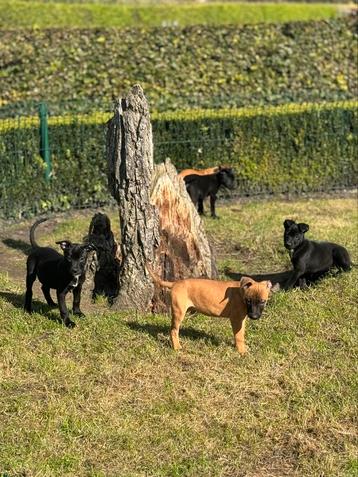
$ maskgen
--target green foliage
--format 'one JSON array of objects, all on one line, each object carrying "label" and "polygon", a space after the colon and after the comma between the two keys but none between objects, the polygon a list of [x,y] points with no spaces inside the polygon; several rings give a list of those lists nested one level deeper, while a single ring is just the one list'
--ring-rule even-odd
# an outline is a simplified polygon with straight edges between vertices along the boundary
[{"label": "green foliage", "polygon": [[0,4],[0,27],[5,28],[31,27],[44,28],[73,27],[88,28],[111,27],[144,27],[205,24],[221,25],[226,24],[242,24],[247,23],[301,21],[329,19],[337,16],[339,11],[336,5],[322,4],[315,4],[305,5],[301,3],[258,4],[244,3],[240,4],[220,3],[206,4],[188,3],[177,5],[173,4],[145,5],[140,6],[107,4],[68,4],[64,3],[48,4],[34,1],[2,0]]},{"label": "green foliage", "polygon": [[353,99],[358,88],[356,70],[356,35],[354,22],[346,18],[327,22],[302,22],[282,24],[266,24],[239,26],[194,26],[183,28],[128,29],[101,29],[85,30],[71,29],[3,31],[0,40],[2,59],[0,101],[3,117],[13,110],[36,114],[33,102],[43,99],[48,102],[52,114],[62,114],[65,108],[73,111],[108,110],[110,99],[123,93],[135,83],[140,83],[144,89],[152,110],[165,111],[195,107],[210,108],[222,108],[264,104],[272,105],[293,102]]},{"label": "green foliage", "polygon": [[[357,170],[356,158],[358,118],[356,101],[317,105],[291,105],[273,108],[249,108],[245,110],[209,111],[153,114],[154,158],[156,162],[163,162],[168,156],[179,170],[188,167],[203,167],[226,163],[231,164],[236,170],[238,181],[237,194],[247,195],[326,190],[354,186]],[[0,142],[2,173],[0,177],[0,194],[1,214],[5,217],[17,217],[49,210],[63,210],[72,207],[83,207],[110,202],[107,186],[105,147],[105,124],[108,114],[85,116],[67,116],[49,119],[50,146],[53,164],[53,176],[50,182],[44,181],[44,163],[38,154],[39,140],[35,119],[24,120],[23,126],[15,120],[0,122]]]}]

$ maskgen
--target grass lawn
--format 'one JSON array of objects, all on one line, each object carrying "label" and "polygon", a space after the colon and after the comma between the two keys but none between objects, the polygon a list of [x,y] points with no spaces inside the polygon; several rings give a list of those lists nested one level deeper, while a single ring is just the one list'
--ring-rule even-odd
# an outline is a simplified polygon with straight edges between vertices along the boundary
[{"label": "grass lawn", "polygon": [[[235,352],[229,321],[201,316],[191,316],[184,321],[181,334],[183,349],[175,353],[169,346],[169,317],[116,312],[99,303],[93,309],[86,303],[87,316],[73,331],[64,328],[52,319],[59,312],[48,310],[38,289],[35,294],[35,313],[30,316],[22,312],[26,244],[29,222],[3,227],[0,233],[0,471],[10,476],[102,476],[209,477],[356,476],[358,471],[357,450],[357,342],[357,288],[358,268],[337,277],[330,277],[306,291],[278,292],[272,296],[261,321],[248,323],[246,336],[250,351],[244,358]],[[221,272],[228,266],[237,271],[257,272],[283,270],[290,266],[282,241],[284,219],[290,218],[310,224],[309,238],[336,241],[347,247],[357,264],[357,198],[346,197],[290,201],[245,201],[218,206],[219,221],[205,218],[205,225],[215,247]],[[54,216],[51,229],[40,224],[37,233],[39,243],[52,245],[56,239],[79,239],[86,233],[93,211]],[[113,210],[114,230],[119,229]]]},{"label": "grass lawn", "polygon": [[8,29],[23,27],[49,28],[70,27],[86,28],[111,27],[142,27],[183,26],[201,24],[238,24],[268,22],[279,22],[320,20],[334,18],[340,15],[342,9],[340,5],[321,3],[316,4],[294,3],[222,3],[200,4],[196,3],[147,5],[89,4],[53,3],[47,3],[32,1],[0,0],[0,27]]}]

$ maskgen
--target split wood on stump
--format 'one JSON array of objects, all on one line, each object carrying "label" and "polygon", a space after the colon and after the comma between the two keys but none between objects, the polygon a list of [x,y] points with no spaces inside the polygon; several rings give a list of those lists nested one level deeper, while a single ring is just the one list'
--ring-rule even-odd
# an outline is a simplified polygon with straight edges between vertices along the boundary
[{"label": "split wood on stump", "polygon": [[119,273],[119,293],[113,305],[117,310],[160,311],[168,311],[168,294],[154,287],[152,280],[145,267],[146,262],[150,264],[153,271],[166,280],[175,280],[186,277],[202,277],[215,278],[217,274],[214,257],[200,218],[186,191],[184,181],[178,177],[176,169],[168,160],[163,164],[153,167],[153,154],[152,131],[148,104],[140,85],[134,85],[127,97],[117,100],[113,118],[108,122],[107,139],[108,179],[111,193],[118,203],[119,211],[122,260]]}]

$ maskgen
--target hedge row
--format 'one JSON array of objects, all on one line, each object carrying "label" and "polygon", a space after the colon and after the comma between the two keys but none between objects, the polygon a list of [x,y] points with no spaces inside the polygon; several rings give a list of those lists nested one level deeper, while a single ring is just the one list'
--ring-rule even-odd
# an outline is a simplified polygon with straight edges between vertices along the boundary
[{"label": "hedge row", "polygon": [[65,108],[87,111],[105,109],[111,97],[123,93],[133,84],[139,82],[145,90],[152,110],[164,111],[190,108],[239,107],[262,104],[278,104],[307,101],[331,101],[353,99],[358,88],[356,69],[356,47],[357,35],[354,22],[348,19],[326,22],[311,22],[218,27],[198,26],[183,28],[138,29],[58,30],[39,30],[3,31],[0,38],[1,68],[0,108],[7,114],[11,111],[27,113],[34,102],[44,98],[51,101],[53,114],[61,114]]},{"label": "hedge row", "polygon": [[[237,193],[247,195],[264,193],[307,192],[355,186],[357,167],[356,157],[358,124],[357,102],[343,102],[323,105],[305,105],[270,108],[261,108],[236,111],[199,111],[153,115],[154,154],[156,163],[169,157],[179,170],[186,167],[202,167],[222,163],[231,163],[236,170],[238,179]],[[50,141],[53,165],[53,177],[48,183],[44,178],[44,163],[38,152],[39,143],[38,126],[35,119],[24,119],[24,125],[13,120],[0,122],[0,152],[1,156],[0,193],[0,212],[3,217],[19,217],[38,213],[49,210],[61,210],[73,207],[82,207],[107,203],[110,199],[107,189],[105,147],[105,123],[107,115],[96,115],[61,118],[52,118],[50,122]]]},{"label": "hedge row", "polygon": [[141,6],[110,4],[73,4],[62,3],[48,4],[34,1],[28,2],[13,0],[1,0],[0,5],[0,28],[34,27],[43,28],[73,27],[86,28],[115,27],[145,27],[206,24],[216,25],[229,24],[241,24],[265,22],[278,22],[320,20],[333,18],[339,15],[340,11],[337,6],[326,4],[316,4],[304,5],[299,3],[261,4],[240,3],[186,4],[179,4],[139,5]]}]

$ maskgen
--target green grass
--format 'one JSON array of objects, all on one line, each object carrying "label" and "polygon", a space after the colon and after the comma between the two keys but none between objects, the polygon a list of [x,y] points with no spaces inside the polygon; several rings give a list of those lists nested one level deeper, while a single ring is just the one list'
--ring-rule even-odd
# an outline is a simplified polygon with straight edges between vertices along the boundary
[{"label": "green grass", "polygon": [[[230,327],[227,321],[202,316],[188,317],[184,322],[182,332],[183,351],[176,353],[170,349],[168,339],[169,317],[114,312],[102,305],[70,331],[50,320],[41,295],[36,295],[36,313],[30,316],[22,312],[23,279],[16,279],[15,268],[23,269],[25,257],[17,250],[7,248],[1,243],[3,253],[11,258],[0,276],[0,423],[0,471],[10,475],[47,476],[153,476],[157,477],[324,476],[356,476],[357,424],[357,270],[327,279],[307,291],[280,292],[273,295],[261,321],[248,324],[247,337],[250,353],[242,359],[233,348]],[[358,263],[356,199],[331,199],[292,201],[244,202],[219,206],[220,221],[205,218],[205,225],[216,248],[220,271],[229,263],[234,270],[250,272],[285,269],[289,263],[282,244],[283,219],[291,218],[310,223],[309,238],[339,241],[348,248],[354,261]],[[80,239],[86,232],[93,211],[57,216],[54,231],[38,227],[38,241],[43,244],[53,244],[55,239]],[[28,223],[6,228],[8,238],[27,237]],[[114,230],[118,229],[117,213],[111,211]]]},{"label": "green grass", "polygon": [[0,28],[34,27],[41,28],[76,27],[83,28],[108,27],[145,27],[206,24],[238,24],[268,22],[278,22],[301,21],[330,19],[339,16],[338,5],[318,4],[283,3],[276,4],[264,3],[252,4],[248,3],[232,4],[225,3],[168,5],[133,6],[110,4],[84,4],[50,3],[1,0],[0,5]]}]

